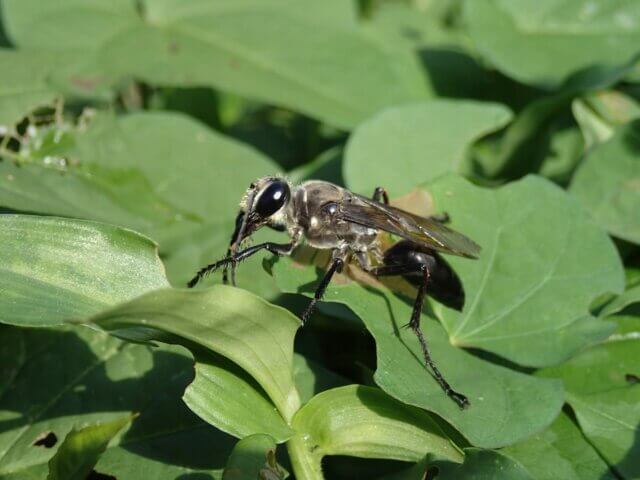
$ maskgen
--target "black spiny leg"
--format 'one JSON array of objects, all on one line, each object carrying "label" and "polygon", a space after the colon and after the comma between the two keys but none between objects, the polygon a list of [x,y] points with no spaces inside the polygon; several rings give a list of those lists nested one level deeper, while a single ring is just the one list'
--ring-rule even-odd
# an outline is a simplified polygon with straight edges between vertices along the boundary
[{"label": "black spiny leg", "polygon": [[237,263],[255,254],[264,249],[276,255],[290,255],[295,246],[295,242],[288,244],[278,244],[271,242],[261,243],[226,257],[216,262],[204,267],[187,283],[188,288],[192,288],[205,276],[221,267],[225,267],[231,264]]},{"label": "black spiny leg", "polygon": [[426,264],[412,263],[399,264],[385,265],[372,269],[371,273],[377,276],[406,275],[420,273],[422,277],[422,281],[419,287],[417,296],[414,304],[410,321],[408,325],[412,330],[419,340],[426,365],[432,370],[435,378],[445,393],[462,409],[467,407],[471,404],[466,396],[455,391],[446,380],[437,367],[431,356],[428,346],[420,325],[420,319],[425,296],[430,277],[429,270]]},{"label": "black spiny leg", "polygon": [[341,272],[345,261],[341,258],[338,257],[333,259],[332,263],[319,284],[316,290],[313,298],[304,312],[301,317],[302,323],[304,325],[312,314],[318,301],[320,301],[324,295],[325,291],[331,280],[331,279],[336,271]]}]

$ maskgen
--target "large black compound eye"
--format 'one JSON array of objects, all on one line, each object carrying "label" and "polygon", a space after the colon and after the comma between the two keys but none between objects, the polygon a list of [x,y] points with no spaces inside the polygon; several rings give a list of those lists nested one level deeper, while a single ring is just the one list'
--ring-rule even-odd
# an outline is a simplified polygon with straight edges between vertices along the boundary
[{"label": "large black compound eye", "polygon": [[254,211],[261,217],[264,218],[269,217],[282,208],[288,200],[290,193],[287,183],[281,180],[274,180],[265,187],[257,200]]}]

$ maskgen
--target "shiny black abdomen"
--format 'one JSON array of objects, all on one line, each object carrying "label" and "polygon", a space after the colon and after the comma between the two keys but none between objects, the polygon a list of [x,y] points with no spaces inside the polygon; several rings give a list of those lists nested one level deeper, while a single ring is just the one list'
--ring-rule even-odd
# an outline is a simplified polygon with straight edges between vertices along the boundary
[{"label": "shiny black abdomen", "polygon": [[[427,287],[427,294],[446,306],[462,311],[465,297],[463,288],[460,279],[452,268],[443,257],[433,250],[408,240],[404,240],[395,244],[384,253],[384,265],[416,265],[414,266],[427,265],[430,277]],[[422,274],[416,267],[416,272],[403,275],[406,280],[414,285],[419,286],[423,280]]]}]

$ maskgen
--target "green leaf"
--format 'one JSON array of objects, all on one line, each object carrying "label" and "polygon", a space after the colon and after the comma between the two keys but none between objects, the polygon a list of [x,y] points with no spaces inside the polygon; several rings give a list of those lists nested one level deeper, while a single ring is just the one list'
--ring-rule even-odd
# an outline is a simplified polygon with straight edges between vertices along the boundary
[{"label": "green leaf", "polygon": [[253,480],[257,479],[272,480],[285,479],[285,471],[277,463],[275,457],[276,444],[271,436],[260,434],[256,434],[239,441],[234,448],[228,461],[223,474],[222,480]]},{"label": "green leaf", "polygon": [[[150,293],[92,317],[91,322],[124,338],[139,340],[143,339],[196,344],[226,357],[252,376],[264,390],[287,422],[299,407],[300,400],[294,384],[292,369],[293,340],[300,323],[298,319],[285,309],[270,304],[261,298],[243,290],[218,284],[210,289],[198,291],[186,290],[161,290]],[[157,330],[168,335],[158,334]]]},{"label": "green leaf", "polygon": [[210,353],[198,352],[196,356],[196,374],[194,380],[185,391],[183,399],[190,409],[208,423],[236,437],[241,438],[261,433],[268,433],[278,444],[285,441],[295,433],[290,429],[262,388],[247,373],[227,359]]},{"label": "green leaf", "polygon": [[637,478],[640,474],[640,446],[637,437],[640,426],[640,385],[636,380],[640,375],[638,367],[638,357],[640,353],[640,341],[636,333],[614,335],[610,340],[585,350],[567,362],[557,367],[551,367],[541,371],[540,376],[561,378],[567,390],[567,400],[573,409],[581,429],[603,458],[618,472],[627,478]]},{"label": "green leaf", "polygon": [[591,214],[596,221],[613,235],[634,243],[640,243],[640,218],[638,214],[640,207],[640,161],[637,156],[640,146],[640,121],[636,121],[619,129],[609,141],[592,150],[574,176],[569,190]]},{"label": "green leaf", "polygon": [[464,464],[460,465],[449,462],[434,462],[433,465],[437,466],[439,472],[437,476],[438,480],[533,480],[534,478],[518,463],[496,451],[470,448],[465,450],[465,459]]},{"label": "green leaf", "polygon": [[628,306],[640,303],[640,285],[637,285],[629,289],[624,292],[604,307],[600,313],[600,317],[606,317],[622,311]]},{"label": "green leaf", "polygon": [[314,397],[295,414],[292,425],[298,434],[291,441],[289,447],[293,465],[299,460],[299,450],[312,459],[312,463],[317,469],[325,455],[344,455],[367,458],[380,458],[419,462],[428,453],[433,453],[439,457],[455,461],[462,461],[462,455],[458,448],[450,441],[429,414],[419,409],[401,403],[375,388],[351,385],[322,392]]},{"label": "green leaf", "polygon": [[43,54],[31,52],[19,52],[0,48],[0,65],[4,66],[0,81],[0,127],[10,128],[26,115],[38,107],[51,104],[56,97],[56,93],[47,82],[47,73],[53,66],[50,58]]},{"label": "green leaf", "polygon": [[116,434],[133,420],[130,416],[115,421],[99,423],[69,432],[55,454],[48,463],[49,469],[47,480],[85,480],[103,452]]},{"label": "green leaf", "polygon": [[[325,301],[343,303],[362,319],[376,341],[377,357],[376,383],[389,394],[403,402],[435,412],[450,423],[474,445],[490,448],[502,446],[518,441],[546,427],[559,412],[563,401],[563,391],[560,382],[542,382],[538,379],[486,362],[451,345],[447,340],[445,332],[439,324],[423,314],[423,327],[433,358],[453,387],[468,396],[472,407],[463,411],[445,395],[435,380],[424,367],[420,347],[414,333],[401,327],[409,321],[412,309],[410,303],[388,291],[380,283],[372,288],[355,283],[344,284],[336,280],[327,289]],[[284,291],[312,295],[321,273],[284,259],[273,265],[273,273],[279,287]],[[534,402],[531,391],[536,393]]]},{"label": "green leaf", "polygon": [[631,65],[635,55],[639,53],[640,31],[636,26],[640,20],[640,10],[637,3],[632,0],[611,0],[606,6],[586,0],[478,0],[465,2],[464,15],[471,38],[484,57],[502,72],[522,82],[547,88],[558,88],[568,80],[583,86],[593,86],[612,83],[622,76]]},{"label": "green leaf", "polygon": [[560,478],[567,480],[614,480],[607,465],[583,436],[579,429],[564,412],[556,420],[549,428],[542,432],[536,434],[523,441],[499,451],[500,453],[520,463],[535,480],[554,480]]},{"label": "green leaf", "polygon": [[[137,13],[132,2],[125,0],[107,6],[95,0],[88,4],[70,0],[55,2],[43,8],[39,3],[8,0],[3,5],[9,33],[18,47],[76,53],[78,66],[68,75],[74,78],[74,70],[82,72],[88,63],[99,73],[93,75],[119,78],[133,76],[155,84],[179,86],[209,86],[270,103],[285,106],[344,128],[351,127],[376,111],[386,106],[428,97],[426,82],[416,59],[408,49],[395,47],[382,39],[367,35],[353,22],[334,22],[335,14],[324,14],[314,19],[304,8],[322,9],[313,2],[305,2],[291,11],[289,2],[243,2],[239,4],[202,2],[182,6],[176,1],[140,2],[142,14]],[[92,32],[88,42],[86,32]]]},{"label": "green leaf", "polygon": [[468,173],[469,167],[463,163],[467,149],[477,139],[504,126],[511,118],[511,112],[502,105],[483,102],[444,100],[435,100],[428,102],[391,108],[383,111],[359,126],[349,139],[345,154],[344,174],[350,189],[368,195],[380,184],[395,195],[404,194],[417,185],[437,178],[448,172]]},{"label": "green leaf", "polygon": [[604,338],[612,332],[613,324],[589,317],[589,306],[596,297],[604,293],[622,291],[624,283],[622,266],[614,246],[608,236],[587,217],[576,202],[553,184],[538,177],[529,177],[496,190],[480,189],[454,176],[433,184],[431,189],[438,211],[447,211],[453,220],[453,227],[476,241],[482,248],[480,259],[475,261],[451,257],[450,262],[462,279],[466,298],[463,312],[458,312],[439,305],[435,307],[454,345],[483,348],[520,364],[539,367],[561,362],[586,345]]},{"label": "green leaf", "polygon": [[[39,157],[19,166],[9,162],[0,162],[0,205],[19,210],[98,220],[135,229],[158,241],[171,281],[183,286],[202,265],[208,264],[226,251],[241,196],[252,181],[261,176],[278,172],[277,165],[255,150],[215,132],[183,115],[163,112],[134,114],[120,117],[97,115],[86,132],[74,131],[64,133],[72,139],[69,147],[55,153],[61,158],[69,158],[68,166],[62,170],[49,166]],[[260,262],[251,260],[242,266],[249,272],[239,275],[239,284],[256,290],[268,296],[275,291],[270,278],[263,273]]]},{"label": "green leaf", "polygon": [[193,375],[193,362],[183,348],[171,347],[152,348],[122,342],[108,335],[87,328],[21,329],[2,327],[0,335],[2,349],[9,341],[22,343],[23,355],[12,360],[21,373],[13,378],[0,397],[0,476],[4,479],[46,478],[49,460],[55,455],[67,434],[86,425],[116,421],[128,413],[140,413],[130,429],[116,436],[95,466],[96,472],[124,479],[174,478],[184,475],[200,473],[219,479],[226,459],[233,446],[233,439],[203,423],[181,401],[180,396]]},{"label": "green leaf", "polygon": [[155,245],[149,240],[133,232],[102,224],[49,217],[1,215],[0,222],[0,285],[4,298],[0,305],[0,321],[23,326],[42,326],[59,324],[70,318],[80,319],[96,313],[108,307],[135,297],[145,292],[168,285]]}]

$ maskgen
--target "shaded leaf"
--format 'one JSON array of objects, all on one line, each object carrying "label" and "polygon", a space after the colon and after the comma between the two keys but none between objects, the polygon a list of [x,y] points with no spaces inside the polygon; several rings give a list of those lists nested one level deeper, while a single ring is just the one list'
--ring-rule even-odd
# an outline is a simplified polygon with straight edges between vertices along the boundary
[{"label": "shaded leaf", "polygon": [[367,196],[378,186],[383,186],[394,195],[404,194],[417,185],[437,178],[448,172],[468,173],[469,168],[464,162],[465,152],[473,141],[504,126],[511,118],[511,112],[503,105],[468,101],[435,100],[428,102],[391,108],[378,114],[358,127],[349,140],[345,153],[344,175],[350,188]]},{"label": "shaded leaf", "polygon": [[290,420],[300,404],[292,373],[293,339],[300,324],[298,319],[285,309],[270,304],[261,298],[238,288],[218,285],[210,289],[198,291],[184,290],[157,290],[92,317],[91,322],[122,337],[136,341],[153,340],[197,344],[226,357],[252,376],[266,392],[286,421]]},{"label": "shaded leaf", "polygon": [[576,173],[570,187],[570,191],[591,214],[596,221],[613,235],[631,242],[640,243],[640,217],[638,213],[640,206],[640,161],[638,155],[640,151],[640,120],[620,128],[610,140],[594,149],[588,156]]},{"label": "shaded leaf", "polygon": [[454,345],[482,348],[524,365],[541,366],[561,362],[586,345],[604,338],[612,332],[614,325],[589,317],[590,302],[600,294],[621,291],[624,283],[622,266],[617,253],[609,237],[587,217],[576,202],[553,184],[537,177],[529,177],[496,190],[480,189],[454,176],[433,184],[431,189],[438,211],[447,211],[453,220],[453,227],[467,235],[483,247],[480,259],[474,262],[451,257],[450,262],[462,279],[466,296],[464,309],[460,313],[437,304],[436,309]]},{"label": "shaded leaf", "polygon": [[[400,328],[408,322],[411,314],[411,305],[379,285],[375,287],[365,287],[357,283],[342,284],[335,280],[327,290],[324,301],[344,303],[361,318],[376,341],[377,357],[376,383],[388,393],[403,402],[435,412],[450,423],[475,445],[491,448],[514,443],[547,426],[559,412],[563,401],[562,385],[558,382],[541,382],[537,379],[487,362],[449,344],[442,326],[423,314],[423,326],[434,360],[453,387],[469,397],[471,404],[469,409],[461,411],[455,403],[445,395],[435,380],[424,367],[422,353],[415,335],[408,329]],[[309,267],[305,268],[284,259],[272,266],[277,285],[284,291],[312,295],[321,273]],[[536,394],[535,402],[531,395],[534,390]]]},{"label": "shaded leaf", "polygon": [[241,438],[266,432],[278,443],[285,441],[293,435],[293,431],[289,428],[261,387],[244,371],[227,359],[210,353],[198,352],[196,356],[196,374],[194,380],[186,389],[183,398],[190,409],[208,423],[236,437]]},{"label": "shaded leaf", "polygon": [[168,285],[155,245],[149,240],[133,232],[102,224],[49,217],[2,215],[0,219],[0,243],[3,247],[0,251],[0,285],[4,298],[0,305],[0,318],[2,322],[28,326],[42,326],[59,324],[70,318],[78,319],[97,313],[105,308],[135,297],[145,292]]},{"label": "shaded leaf", "polygon": [[640,378],[640,367],[638,361],[640,350],[640,341],[636,333],[621,333],[610,340],[585,350],[567,362],[559,366],[545,369],[540,372],[540,376],[561,378],[567,390],[567,400],[573,409],[581,429],[600,454],[616,471],[629,478],[634,478],[640,476],[640,443],[637,438],[640,427],[640,384],[632,378]]},{"label": "shaded leaf", "polygon": [[623,310],[627,307],[634,304],[640,303],[640,285],[637,285],[627,290],[605,306],[600,313],[600,317],[605,317],[619,312]]},{"label": "shaded leaf", "polygon": [[497,451],[469,448],[465,450],[465,459],[464,464],[460,465],[449,462],[435,462],[432,464],[438,468],[437,480],[533,480],[533,477],[518,463]]},{"label": "shaded leaf", "polygon": [[223,474],[222,480],[277,480],[285,478],[285,472],[277,463],[275,459],[276,444],[271,436],[260,434],[256,434],[239,441],[234,448],[228,461]]},{"label": "shaded leaf", "polygon": [[[193,375],[193,362],[183,349],[174,347],[150,348],[146,346],[127,344],[105,334],[86,328],[66,329],[9,329],[15,333],[9,338],[3,330],[2,343],[19,337],[24,345],[24,356],[13,360],[20,371],[0,397],[0,475],[3,479],[46,478],[47,463],[56,453],[68,432],[86,425],[118,420],[128,413],[139,412],[139,416],[126,433],[117,435],[95,466],[98,472],[125,479],[173,478],[182,475],[199,473],[219,478],[226,459],[233,445],[232,439],[202,422],[180,400],[181,393]],[[33,444],[49,434],[53,434],[51,449]]]},{"label": "shaded leaf", "polygon": [[56,97],[56,93],[47,81],[47,75],[53,65],[49,57],[40,53],[28,52],[17,52],[13,50],[0,49],[0,65],[3,65],[2,74],[0,78],[0,127],[10,128],[27,114],[39,107],[51,104]]},{"label": "shaded leaf", "polygon": [[632,0],[613,0],[606,5],[583,0],[548,0],[543,2],[535,0],[480,0],[465,2],[464,16],[469,28],[469,34],[482,54],[497,68],[506,74],[522,82],[547,88],[558,88],[569,79],[575,84],[590,86],[614,83],[631,66],[633,58],[639,52],[640,36],[640,10],[637,3]]},{"label": "shaded leaf", "polygon": [[99,423],[69,432],[55,454],[48,462],[49,470],[47,480],[85,480],[110,442],[118,432],[131,422],[132,417],[126,417],[110,422]]},{"label": "shaded leaf", "polygon": [[568,480],[603,480],[616,478],[610,473],[607,465],[584,437],[578,428],[567,415],[562,413],[549,428],[542,432],[536,434],[523,441],[500,450],[500,453],[520,463],[535,480],[552,480],[560,478]]}]

